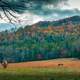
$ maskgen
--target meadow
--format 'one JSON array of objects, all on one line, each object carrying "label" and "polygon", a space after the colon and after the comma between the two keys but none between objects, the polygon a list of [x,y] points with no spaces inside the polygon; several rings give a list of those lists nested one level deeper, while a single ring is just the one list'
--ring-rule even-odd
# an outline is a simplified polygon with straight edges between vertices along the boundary
[{"label": "meadow", "polygon": [[[16,64],[18,63],[14,64],[9,64],[7,69],[2,69],[4,68],[0,67],[0,80],[80,80],[80,68],[79,63],[80,61],[74,61],[70,62],[69,60],[62,60],[61,61],[64,65],[63,66],[59,66],[57,65],[59,61],[60,64],[60,61],[60,60],[53,60],[51,63],[51,59],[49,62],[48,60],[49,64],[48,62],[49,65],[47,66],[47,61],[40,61],[40,65],[41,63],[45,63],[45,66],[43,66],[43,65],[39,67],[37,63],[39,63],[39,61],[37,62],[20,63]],[[33,67],[31,64],[35,65],[35,64],[37,65]],[[24,66],[22,65],[27,64]],[[54,64],[54,66],[51,65]],[[78,64],[77,65],[77,66],[74,65]],[[68,65],[65,65],[66,64]]]}]

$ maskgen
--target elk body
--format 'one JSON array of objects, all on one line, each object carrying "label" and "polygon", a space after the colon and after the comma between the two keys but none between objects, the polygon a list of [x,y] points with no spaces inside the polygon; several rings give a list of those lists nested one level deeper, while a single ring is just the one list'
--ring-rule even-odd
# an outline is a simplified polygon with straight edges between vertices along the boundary
[{"label": "elk body", "polygon": [[1,61],[3,62],[1,63],[3,67],[3,68],[7,68],[8,64],[7,60],[3,60],[5,61]]},{"label": "elk body", "polygon": [[61,67],[65,64],[59,63],[61,64],[58,64],[59,67]]}]

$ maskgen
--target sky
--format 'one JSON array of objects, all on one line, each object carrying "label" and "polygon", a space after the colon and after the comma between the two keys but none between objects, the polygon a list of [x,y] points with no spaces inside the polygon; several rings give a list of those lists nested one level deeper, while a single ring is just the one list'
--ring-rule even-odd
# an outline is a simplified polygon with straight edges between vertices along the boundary
[{"label": "sky", "polygon": [[[30,24],[33,24],[39,21],[46,21],[44,20],[51,21],[56,20],[64,18],[71,16],[78,15],[80,15],[80,0],[63,0],[63,3],[61,2],[58,3],[60,4],[56,3],[59,4],[54,7],[54,5],[53,4],[45,5],[43,6],[44,10],[38,11],[39,10],[35,11],[35,10],[31,12],[33,13],[29,12],[25,13],[22,15],[25,17],[22,17],[22,20],[24,20],[23,23]],[[27,20],[27,23],[26,22]]]},{"label": "sky", "polygon": [[[76,15],[80,15],[80,0],[14,0],[10,0],[11,3],[9,4],[13,4],[12,3],[11,1],[15,1],[14,2],[16,6],[17,2],[20,2],[22,4],[20,1],[25,1],[25,5],[24,6],[25,12],[17,11],[20,12],[18,19],[19,21],[20,19],[20,25],[23,25],[21,26],[26,25],[31,25],[40,21],[52,21],[68,17]],[[1,24],[6,23],[6,21],[1,19],[0,18],[0,22]],[[1,26],[0,28],[1,30]],[[5,28],[6,30],[6,27]]]}]

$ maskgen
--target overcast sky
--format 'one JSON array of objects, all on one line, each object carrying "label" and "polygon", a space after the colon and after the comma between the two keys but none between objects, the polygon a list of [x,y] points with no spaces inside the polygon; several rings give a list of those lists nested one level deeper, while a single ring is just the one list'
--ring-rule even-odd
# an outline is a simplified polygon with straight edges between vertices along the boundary
[{"label": "overcast sky", "polygon": [[[31,24],[35,23],[39,21],[50,20],[55,20],[67,17],[76,15],[80,15],[80,0],[65,0],[67,1],[64,3],[65,2],[61,3],[63,2],[60,3],[60,1],[58,6],[57,4],[57,8],[56,6],[55,8],[53,4],[47,5],[45,5],[43,6],[44,10],[42,11],[38,11],[38,8],[35,12],[35,10],[31,12],[24,13],[23,16],[24,17],[20,17],[23,21],[21,22],[27,24]],[[64,1],[66,1],[64,0],[62,0]]]},{"label": "overcast sky", "polygon": [[[35,23],[39,21],[44,21],[47,20],[47,21],[51,20],[49,21],[56,20],[67,17],[76,15],[80,15],[80,0],[30,0],[28,4],[26,4],[27,6],[27,8],[25,12],[26,13],[20,14],[19,20],[20,20],[22,25],[24,25],[25,23],[25,25],[29,24],[30,25]],[[4,20],[0,20],[0,23],[5,23],[5,21]],[[20,1],[22,0],[18,0],[16,1]],[[26,1],[28,0],[24,0]]]}]

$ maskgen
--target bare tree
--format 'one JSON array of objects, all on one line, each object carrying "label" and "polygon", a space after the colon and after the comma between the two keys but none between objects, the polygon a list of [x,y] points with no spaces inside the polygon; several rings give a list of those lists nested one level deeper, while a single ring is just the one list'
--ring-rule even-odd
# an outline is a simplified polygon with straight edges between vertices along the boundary
[{"label": "bare tree", "polygon": [[[0,0],[0,11],[1,12],[3,12],[3,13],[2,15],[0,12],[0,14],[0,18],[3,19],[4,19],[3,16],[3,14],[5,14],[4,15],[8,20],[11,24],[13,21],[17,21],[18,18],[15,14],[19,12],[21,11],[19,10],[26,10],[26,6],[24,5],[26,0],[21,0],[20,5],[18,2],[14,2],[14,0]],[[13,1],[13,2],[12,3],[12,1]],[[22,6],[22,4],[23,4],[23,5]]]}]

